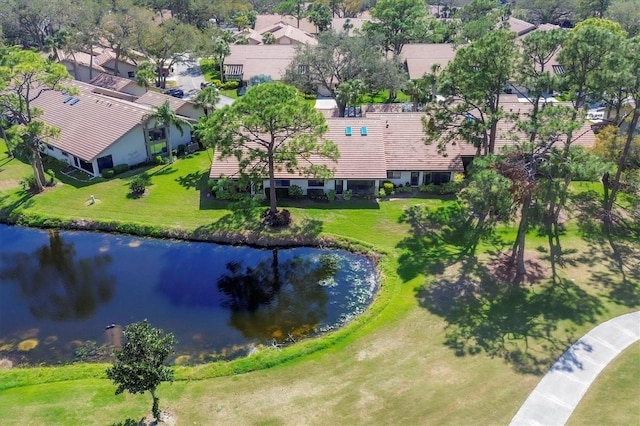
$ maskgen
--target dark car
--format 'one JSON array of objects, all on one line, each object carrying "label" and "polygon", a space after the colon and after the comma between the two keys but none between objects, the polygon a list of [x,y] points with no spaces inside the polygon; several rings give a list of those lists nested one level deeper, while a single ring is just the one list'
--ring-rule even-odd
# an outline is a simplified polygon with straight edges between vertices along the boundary
[{"label": "dark car", "polygon": [[181,89],[177,88],[174,88],[164,91],[164,94],[172,96],[178,98],[183,98],[184,96],[184,91]]}]

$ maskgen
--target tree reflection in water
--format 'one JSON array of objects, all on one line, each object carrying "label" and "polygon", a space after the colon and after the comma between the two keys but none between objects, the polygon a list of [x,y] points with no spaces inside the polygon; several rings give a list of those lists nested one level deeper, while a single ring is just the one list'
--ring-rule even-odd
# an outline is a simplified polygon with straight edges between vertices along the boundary
[{"label": "tree reflection in water", "polygon": [[26,298],[31,314],[37,319],[47,319],[57,321],[64,321],[89,318],[96,310],[99,304],[110,301],[114,294],[116,280],[114,276],[108,274],[108,268],[112,261],[112,256],[104,254],[77,259],[74,243],[66,243],[57,230],[49,230],[49,244],[41,247],[30,254],[22,253],[1,256],[0,280],[13,281],[18,283],[22,295]]},{"label": "tree reflection in water", "polygon": [[254,338],[264,342],[271,339],[283,340],[290,335],[297,338],[313,332],[326,315],[325,306],[329,298],[321,281],[334,278],[338,270],[338,261],[334,256],[324,255],[317,259],[297,256],[280,263],[278,259],[278,249],[273,249],[271,259],[266,259],[253,266],[243,267],[241,262],[233,261],[226,264],[227,273],[218,279],[218,288],[226,297],[224,304],[230,307],[231,311],[229,324],[237,329],[247,338]]}]

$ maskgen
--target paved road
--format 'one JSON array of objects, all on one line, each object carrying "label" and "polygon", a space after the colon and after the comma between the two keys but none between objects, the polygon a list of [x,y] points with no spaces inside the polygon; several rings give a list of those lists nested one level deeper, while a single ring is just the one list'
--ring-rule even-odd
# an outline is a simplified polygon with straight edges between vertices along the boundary
[{"label": "paved road", "polygon": [[565,424],[591,384],[603,369],[626,348],[640,339],[640,311],[614,318],[594,328],[569,348],[545,375],[521,407],[511,422],[511,426],[530,425],[543,425],[548,426]]},{"label": "paved road", "polygon": [[[176,82],[176,87],[182,88],[185,93],[185,99],[193,99],[200,90],[200,86],[205,80],[201,69],[198,64],[198,60],[191,61],[179,62],[174,65],[174,72],[169,78]],[[217,106],[220,107],[233,103],[233,99],[226,96],[221,95],[220,101]]]}]

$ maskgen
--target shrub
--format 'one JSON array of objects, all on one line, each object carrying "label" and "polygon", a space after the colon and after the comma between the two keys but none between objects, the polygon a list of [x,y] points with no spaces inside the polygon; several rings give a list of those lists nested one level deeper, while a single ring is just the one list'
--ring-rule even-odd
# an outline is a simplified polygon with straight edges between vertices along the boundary
[{"label": "shrub", "polygon": [[222,89],[224,85],[223,84],[221,80],[217,79],[213,79],[212,82],[213,85],[219,89]]},{"label": "shrub", "polygon": [[106,179],[107,179],[111,178],[115,176],[115,170],[112,168],[106,168],[101,171],[101,176]]},{"label": "shrub", "polygon": [[120,174],[125,172],[129,170],[129,165],[127,164],[121,164],[114,166],[113,171],[114,169],[115,174]]},{"label": "shrub", "polygon": [[388,181],[384,181],[383,183],[383,187],[384,195],[390,195],[394,193],[394,185],[392,182]]},{"label": "shrub", "polygon": [[351,189],[347,189],[349,190],[344,191],[343,196],[344,200],[349,200],[351,199],[353,195],[353,191]]},{"label": "shrub", "polygon": [[384,188],[380,188],[378,192],[378,196],[380,197],[384,197],[388,195],[387,194]]},{"label": "shrub", "polygon": [[332,189],[328,191],[327,196],[328,200],[330,201],[334,201],[336,198],[336,191]]},{"label": "shrub", "polygon": [[427,185],[422,185],[419,187],[419,191],[421,192],[428,193],[439,193],[439,186],[432,183]]},{"label": "shrub", "polygon": [[291,221],[291,216],[289,211],[285,209],[278,211],[272,215],[269,208],[263,214],[263,218],[268,225],[275,228],[280,228],[285,227],[290,225]]},{"label": "shrub", "polygon": [[239,86],[239,82],[236,80],[226,81],[222,86],[222,89],[225,90],[230,90],[237,89]]},{"label": "shrub", "polygon": [[460,186],[458,183],[454,182],[447,182],[447,183],[440,185],[440,189],[439,193],[442,194],[451,194],[456,192],[459,190]]},{"label": "shrub", "polygon": [[56,181],[55,180],[55,172],[53,169],[49,169],[45,171],[47,172],[46,173],[49,177],[46,183],[47,186],[54,186]]},{"label": "shrub", "polygon": [[158,155],[157,154],[154,158],[154,162],[156,165],[160,165],[165,164],[164,158],[162,156]]},{"label": "shrub", "polygon": [[303,191],[301,187],[297,185],[291,185],[288,190],[288,192],[289,196],[293,199],[301,199],[303,195]]},{"label": "shrub", "polygon": [[142,174],[135,176],[130,183],[129,187],[132,194],[138,196],[144,194],[147,187],[151,185],[151,180],[150,176],[146,173],[142,173]]},{"label": "shrub", "polygon": [[184,144],[179,144],[177,147],[177,154],[181,156],[185,154],[186,150],[186,145]]},{"label": "shrub", "polygon": [[20,182],[22,187],[24,191],[35,190],[36,188],[36,181],[35,177],[36,176],[30,175],[26,177]]}]

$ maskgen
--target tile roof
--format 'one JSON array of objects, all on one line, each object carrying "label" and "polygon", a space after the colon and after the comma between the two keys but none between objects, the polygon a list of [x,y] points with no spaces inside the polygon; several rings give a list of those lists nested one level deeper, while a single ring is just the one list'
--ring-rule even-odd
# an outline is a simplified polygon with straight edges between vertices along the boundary
[{"label": "tile roof", "polygon": [[442,43],[440,44],[408,44],[404,46],[400,55],[407,65],[410,79],[416,79],[420,78],[426,73],[430,73],[432,69],[433,64],[439,64],[443,70],[447,65],[455,56],[455,48],[453,44],[448,44]]},{"label": "tile roof", "polygon": [[505,22],[507,28],[514,32],[519,36],[529,33],[537,29],[536,25],[514,17],[510,16]]},{"label": "tile roof", "polygon": [[86,161],[91,161],[116,141],[141,123],[145,115],[151,109],[129,102],[104,96],[93,92],[93,86],[76,81],[71,81],[66,84],[81,91],[72,97],[80,100],[74,104],[70,101],[63,103],[70,96],[56,91],[44,91],[32,104],[43,111],[42,120],[51,125],[60,129],[60,134],[58,138],[46,142]]},{"label": "tile roof", "polygon": [[293,41],[303,44],[317,45],[317,39],[312,35],[296,27],[282,22],[280,22],[272,26],[259,31],[262,36],[268,32],[271,32],[278,41],[285,37]]},{"label": "tile roof", "polygon": [[[336,118],[327,120],[329,131],[324,135],[325,139],[331,140],[338,145],[340,156],[337,162],[317,156],[312,156],[311,160],[314,164],[325,165],[334,170],[333,177],[337,179],[386,179],[386,164],[384,158],[384,145],[381,126],[379,120],[353,119]],[[217,156],[210,170],[210,178],[216,178],[222,175],[229,176],[235,176],[238,171],[238,164],[235,157],[220,160]],[[275,173],[277,179],[300,179],[300,175],[282,170]],[[367,136],[361,136],[361,127],[367,127]],[[345,131],[346,127],[351,127],[351,136],[347,136]]]},{"label": "tile roof", "polygon": [[136,84],[133,80],[105,73],[101,73],[92,79],[89,83],[93,85],[117,91],[121,91],[125,88],[131,84]]},{"label": "tile roof", "polygon": [[137,98],[136,103],[141,104],[158,107],[162,105],[168,100],[172,110],[176,111],[183,106],[191,102],[187,100],[149,90],[139,97]]},{"label": "tile roof", "polygon": [[225,58],[225,66],[242,65],[243,73],[243,80],[248,80],[255,75],[264,74],[269,75],[275,80],[280,80],[284,75],[286,69],[294,58],[296,51],[296,45],[230,45],[230,54]]},{"label": "tile roof", "polygon": [[421,118],[425,115],[421,113],[368,113],[366,118],[373,118],[380,121],[383,125],[386,165],[387,170],[440,171],[464,171],[461,156],[466,154],[463,144],[458,144],[448,147],[446,156],[439,154],[435,144],[426,145],[424,141],[425,137]]},{"label": "tile roof", "polygon": [[266,28],[272,27],[279,22],[283,22],[299,29],[307,33],[313,34],[317,33],[317,27],[306,18],[300,19],[299,26],[296,18],[291,16],[286,16],[274,14],[264,14],[256,16],[256,21],[254,27],[255,31],[261,32]]}]

